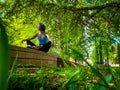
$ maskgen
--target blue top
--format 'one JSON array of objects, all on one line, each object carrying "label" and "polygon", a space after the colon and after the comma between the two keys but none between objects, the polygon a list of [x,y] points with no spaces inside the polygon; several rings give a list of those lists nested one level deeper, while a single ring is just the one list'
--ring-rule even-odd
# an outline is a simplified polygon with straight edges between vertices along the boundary
[{"label": "blue top", "polygon": [[39,33],[38,34],[38,41],[39,45],[42,45],[48,43],[48,39],[45,33],[44,36],[41,37]]}]

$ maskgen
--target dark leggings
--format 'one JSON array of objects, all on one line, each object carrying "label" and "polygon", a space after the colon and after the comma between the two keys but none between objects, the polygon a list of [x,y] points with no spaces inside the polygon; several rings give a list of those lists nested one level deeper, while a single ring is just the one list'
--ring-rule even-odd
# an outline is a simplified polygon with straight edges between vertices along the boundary
[{"label": "dark leggings", "polygon": [[[48,52],[51,46],[51,41],[47,42],[49,43],[44,44],[42,48],[38,49],[41,51]],[[30,41],[27,41],[27,45],[33,46],[37,46],[35,44]]]}]

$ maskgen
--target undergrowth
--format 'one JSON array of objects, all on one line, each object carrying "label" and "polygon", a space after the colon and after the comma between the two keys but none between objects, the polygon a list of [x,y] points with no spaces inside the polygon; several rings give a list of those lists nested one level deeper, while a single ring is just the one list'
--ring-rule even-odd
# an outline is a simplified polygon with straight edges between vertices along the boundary
[{"label": "undergrowth", "polygon": [[[104,76],[103,78],[99,77],[99,75],[96,75],[90,67],[86,66],[80,66],[76,67],[68,67],[66,68],[42,67],[38,69],[33,73],[28,73],[26,69],[22,69],[24,70],[18,72],[17,69],[14,71],[9,79],[8,86],[8,90],[119,90],[120,86],[118,83],[120,82],[119,71],[119,69],[117,68],[111,68],[111,72],[107,72],[108,70],[109,69],[104,70],[100,70],[100,74]],[[105,83],[104,81],[105,79]]]}]

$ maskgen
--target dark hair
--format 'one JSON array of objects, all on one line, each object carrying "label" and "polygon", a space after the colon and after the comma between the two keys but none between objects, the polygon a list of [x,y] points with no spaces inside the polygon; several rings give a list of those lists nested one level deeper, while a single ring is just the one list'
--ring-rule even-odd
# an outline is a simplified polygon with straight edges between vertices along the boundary
[{"label": "dark hair", "polygon": [[46,27],[44,24],[40,23],[39,24],[38,29],[44,31],[45,31]]}]

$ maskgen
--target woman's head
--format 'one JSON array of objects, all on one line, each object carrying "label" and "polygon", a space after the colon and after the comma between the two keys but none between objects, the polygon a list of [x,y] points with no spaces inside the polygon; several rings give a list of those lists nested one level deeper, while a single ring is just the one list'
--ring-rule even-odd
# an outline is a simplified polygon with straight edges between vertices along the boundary
[{"label": "woman's head", "polygon": [[38,29],[38,30],[45,31],[46,30],[46,26],[44,24],[40,23],[39,22]]}]

